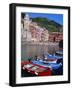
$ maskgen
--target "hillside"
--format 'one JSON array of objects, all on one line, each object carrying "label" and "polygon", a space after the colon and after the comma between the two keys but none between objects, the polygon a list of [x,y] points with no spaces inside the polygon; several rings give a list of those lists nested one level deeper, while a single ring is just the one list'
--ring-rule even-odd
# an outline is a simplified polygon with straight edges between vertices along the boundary
[{"label": "hillside", "polygon": [[56,22],[48,19],[46,18],[40,17],[36,17],[38,18],[31,18],[33,22],[37,22],[38,25],[49,30],[51,32],[63,32],[63,26]]}]

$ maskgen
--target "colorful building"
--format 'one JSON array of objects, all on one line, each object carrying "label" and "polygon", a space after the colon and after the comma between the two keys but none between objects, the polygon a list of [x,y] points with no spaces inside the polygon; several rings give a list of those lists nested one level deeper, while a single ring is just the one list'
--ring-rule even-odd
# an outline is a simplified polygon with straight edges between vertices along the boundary
[{"label": "colorful building", "polygon": [[50,33],[49,34],[49,41],[52,42],[60,42],[58,41],[63,40],[63,33],[61,32],[52,32]]},{"label": "colorful building", "polygon": [[63,33],[61,32],[50,32],[45,28],[43,28],[39,26],[38,25],[36,22],[32,22],[32,21],[27,13],[26,15],[25,13],[25,17],[21,19],[21,35],[22,41],[37,41],[37,42],[41,41],[45,41],[56,42],[60,42],[58,41],[63,40]]}]

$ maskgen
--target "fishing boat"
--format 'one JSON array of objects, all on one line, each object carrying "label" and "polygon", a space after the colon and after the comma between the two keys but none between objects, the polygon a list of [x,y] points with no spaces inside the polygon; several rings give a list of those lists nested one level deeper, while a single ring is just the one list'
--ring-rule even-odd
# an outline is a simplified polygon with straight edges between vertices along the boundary
[{"label": "fishing boat", "polygon": [[34,57],[36,58],[29,62],[28,60],[27,62],[25,61],[21,63],[22,69],[22,70],[26,70],[28,72],[32,74],[34,74],[38,76],[47,76],[55,74],[59,75],[57,74],[62,74],[63,70],[63,55],[62,51],[57,51],[56,53],[52,55],[50,54],[44,54],[45,56],[44,60],[43,58],[38,59],[40,58]]},{"label": "fishing boat", "polygon": [[37,76],[51,76],[52,74],[51,68],[50,67],[46,67],[36,64],[31,63],[33,62],[22,62],[22,70],[24,70],[28,72],[29,73],[34,75],[35,74]]}]

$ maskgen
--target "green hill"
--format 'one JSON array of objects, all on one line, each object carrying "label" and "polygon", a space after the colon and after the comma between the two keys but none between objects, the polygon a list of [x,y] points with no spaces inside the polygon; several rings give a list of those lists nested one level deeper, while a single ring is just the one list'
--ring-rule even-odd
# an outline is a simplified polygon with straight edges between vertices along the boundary
[{"label": "green hill", "polygon": [[40,17],[36,17],[38,18],[31,18],[33,22],[37,22],[38,25],[49,30],[51,32],[63,32],[63,26],[60,24],[56,22],[46,18]]}]

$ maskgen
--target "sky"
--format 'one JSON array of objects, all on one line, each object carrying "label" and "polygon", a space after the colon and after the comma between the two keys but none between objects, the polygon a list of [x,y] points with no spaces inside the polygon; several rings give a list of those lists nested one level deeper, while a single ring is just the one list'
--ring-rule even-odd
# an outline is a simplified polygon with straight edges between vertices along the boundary
[{"label": "sky", "polygon": [[28,13],[30,17],[30,18],[43,17],[47,18],[56,22],[62,25],[63,25],[63,14],[50,14],[38,13]]}]

